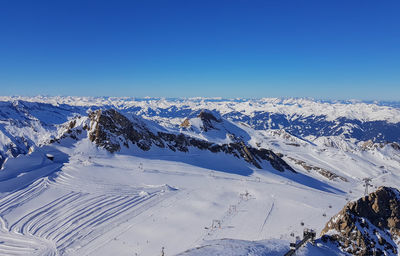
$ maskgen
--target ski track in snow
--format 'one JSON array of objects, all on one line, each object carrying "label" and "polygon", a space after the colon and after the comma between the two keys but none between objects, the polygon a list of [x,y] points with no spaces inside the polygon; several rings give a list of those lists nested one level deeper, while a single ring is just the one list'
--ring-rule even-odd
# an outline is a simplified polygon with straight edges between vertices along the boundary
[{"label": "ski track in snow", "polygon": [[260,228],[259,234],[258,236],[260,237],[262,232],[264,229],[265,224],[267,223],[268,219],[272,212],[273,211],[275,202],[273,201],[271,205],[271,207],[267,214],[265,219],[261,227]]},{"label": "ski track in snow", "polygon": [[[54,181],[44,178],[39,179],[29,186],[21,190],[8,194],[0,200],[0,255],[58,255],[73,249],[79,249],[113,228],[160,202],[166,194],[173,192],[164,186],[154,187],[147,193],[140,193],[140,188],[134,188],[127,186],[116,187],[111,184],[89,184],[90,189],[97,185],[97,189],[92,189],[91,193],[82,191],[85,186],[74,181],[74,177],[62,172]],[[18,219],[9,227],[8,222],[2,217],[8,212],[41,194],[49,186],[64,190],[64,194],[27,213]]]},{"label": "ski track in snow", "polygon": [[10,193],[1,199],[0,200],[0,255],[58,255],[56,248],[52,242],[41,238],[16,232],[10,232],[7,221],[2,217],[4,214],[28,201],[42,193],[48,186],[49,182],[47,178],[41,178],[23,189]]},{"label": "ski track in snow", "polygon": [[32,212],[18,220],[10,229],[24,234],[30,234],[48,239],[55,242],[58,249],[62,251],[73,243],[88,236],[103,224],[107,224],[107,220],[117,216],[154,197],[156,194],[143,197],[139,196],[109,196],[105,195],[93,196],[81,193],[71,192]]},{"label": "ski track in snow", "polygon": [[46,178],[41,178],[25,188],[12,193],[10,193],[1,199],[0,200],[0,215],[2,215],[12,209],[28,201],[37,196],[41,193],[47,188],[49,184],[49,180]]},{"label": "ski track in snow", "polygon": [[[231,173],[219,172],[210,159],[210,165],[187,164],[186,158],[202,159],[204,153],[170,154],[167,159],[162,150],[152,150],[133,158],[117,154],[111,157],[84,139],[75,144],[69,138],[53,145],[47,145],[47,138],[59,136],[74,114],[80,113],[85,116],[87,107],[62,109],[58,104],[62,102],[73,105],[115,107],[124,113],[164,124],[168,131],[175,132],[186,116],[163,117],[162,113],[172,106],[181,110],[187,108],[195,112],[204,108],[213,109],[228,117],[230,113],[254,118],[258,111],[282,114],[289,122],[323,111],[328,121],[342,117],[355,118],[361,121],[385,120],[389,123],[400,122],[400,109],[361,103],[351,104],[315,102],[303,99],[276,100],[266,99],[246,102],[198,100],[173,101],[152,99],[142,101],[107,98],[92,99],[88,98],[31,98],[35,101],[53,102],[62,112],[53,111],[53,107],[28,104],[21,102],[12,103],[17,112],[8,114],[10,118],[27,117],[33,126],[20,127],[10,122],[0,142],[10,143],[11,135],[32,140],[37,147],[28,155],[8,159],[1,183],[6,185],[0,195],[0,255],[131,255],[136,252],[140,255],[160,255],[158,248],[165,247],[167,256],[197,246],[205,246],[218,238],[244,239],[279,238],[288,242],[290,233],[301,233],[303,228],[300,221],[315,229],[326,223],[326,216],[330,216],[346,202],[362,194],[361,179],[365,176],[372,177],[376,186],[386,182],[398,186],[399,154],[388,147],[372,149],[368,151],[352,151],[358,146],[349,142],[349,151],[343,138],[315,140],[311,137],[297,138],[289,133],[275,131],[256,131],[244,124],[236,127],[232,131],[226,128],[234,124],[227,120],[221,127],[221,132],[202,132],[198,127],[191,132],[179,128],[179,133],[221,144],[227,139],[226,135],[235,135],[251,145],[272,150],[349,178],[348,184],[335,180],[331,181],[316,172],[308,172],[297,163],[299,175],[288,173],[276,173],[274,169],[256,170],[252,176],[240,176],[235,174],[235,165]],[[244,189],[250,191],[250,198],[236,197],[242,194]],[[45,152],[53,154],[55,161],[46,158]],[[85,122],[85,118],[79,119],[77,127]],[[176,190],[166,185],[156,184],[169,184],[181,190]],[[220,225],[211,226],[215,219]],[[134,107],[141,109],[141,114],[137,113]],[[326,142],[334,142],[332,149]],[[159,126],[148,125],[152,130]],[[152,110],[162,111],[152,115]],[[273,120],[269,117],[269,129]],[[193,128],[200,123],[193,122]],[[296,206],[296,215],[292,212]],[[143,167],[137,168],[139,162]],[[318,134],[323,136],[322,129]],[[34,107],[31,114],[30,106]]]},{"label": "ski track in snow", "polygon": [[50,241],[29,235],[25,235],[11,232],[7,232],[1,231],[0,234],[1,239],[0,246],[0,255],[19,255],[23,256],[27,255],[42,256],[44,255],[51,256],[59,255],[57,250],[53,243]]}]

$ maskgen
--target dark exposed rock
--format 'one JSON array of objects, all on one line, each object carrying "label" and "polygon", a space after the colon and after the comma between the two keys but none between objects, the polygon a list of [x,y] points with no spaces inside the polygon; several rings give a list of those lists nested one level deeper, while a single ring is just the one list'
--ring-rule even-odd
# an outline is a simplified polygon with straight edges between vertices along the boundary
[{"label": "dark exposed rock", "polygon": [[143,124],[137,123],[133,124],[128,118],[113,109],[109,109],[104,111],[100,110],[90,113],[89,117],[91,121],[90,126],[89,139],[98,145],[103,147],[112,153],[121,149],[121,143],[126,146],[128,146],[129,142],[136,143],[139,148],[146,151],[150,149],[153,143],[161,147],[163,144],[160,138],[156,136],[147,129],[145,128]]},{"label": "dark exposed rock", "polygon": [[[262,168],[261,163],[262,160],[268,161],[276,169],[282,172],[286,170],[294,171],[285,161],[271,151],[264,149],[258,149],[247,146],[241,141],[221,145],[198,139],[182,134],[175,134],[162,131],[153,132],[148,129],[145,124],[139,121],[133,122],[120,113],[113,109],[101,110],[89,113],[90,125],[88,138],[97,145],[104,148],[112,153],[121,150],[121,146],[129,147],[129,143],[135,144],[141,149],[145,151],[149,150],[153,145],[162,148],[168,148],[173,151],[188,152],[190,147],[194,147],[203,150],[208,150],[214,153],[224,153],[233,155],[234,157],[241,158],[258,168]],[[204,122],[212,125],[211,121],[216,122],[222,122],[209,112],[203,111],[198,115]],[[207,126],[209,130],[212,126]]]},{"label": "dark exposed rock", "polygon": [[211,121],[220,122],[223,121],[219,118],[215,117],[215,115],[210,111],[206,110],[202,110],[199,114],[198,116],[201,120],[206,121]]},{"label": "dark exposed rock", "polygon": [[[247,147],[243,142],[240,142],[240,145],[242,150],[242,154],[246,161],[251,163],[258,168],[262,168],[261,167],[258,162],[257,162],[253,156],[253,155]],[[280,171],[284,171],[285,170],[281,170],[277,169]]]},{"label": "dark exposed rock", "polygon": [[[216,129],[218,130],[213,123],[221,123],[222,121],[223,120],[219,117],[218,119],[216,116],[217,114],[205,109],[201,111],[197,116],[201,120],[202,124],[201,129],[206,132],[210,130]],[[190,120],[191,119],[187,118],[180,124],[180,127],[187,128],[189,128],[191,125]]]},{"label": "dark exposed rock", "polygon": [[0,151],[0,169],[1,169],[5,160],[5,158],[1,153]]},{"label": "dark exposed rock", "polygon": [[223,121],[219,118],[215,117],[215,115],[211,112],[207,110],[202,110],[199,114],[198,116],[201,120],[203,124],[202,127],[202,129],[206,132],[213,129],[217,129],[213,124],[213,122],[221,123]]},{"label": "dark exposed rock", "polygon": [[400,145],[399,144],[394,142],[395,143],[391,143],[392,148],[394,148],[396,150],[400,151]]},{"label": "dark exposed rock", "polygon": [[69,128],[71,129],[75,127],[76,123],[76,120],[72,120],[69,124]]},{"label": "dark exposed rock", "polygon": [[322,232],[322,240],[326,241],[330,240],[336,242],[341,249],[354,255],[366,256],[367,255],[397,255],[398,251],[397,245],[395,242],[400,236],[400,193],[397,189],[385,187],[380,187],[378,190],[354,202],[349,202],[336,216],[332,217],[325,227]]},{"label": "dark exposed rock", "polygon": [[269,161],[274,168],[282,172],[286,169],[287,170],[289,170],[293,172],[297,172],[289,165],[279,156],[272,151],[271,150],[263,149],[252,149],[253,153],[254,154],[258,157],[262,158],[261,159]]},{"label": "dark exposed rock", "polygon": [[323,176],[331,180],[338,179],[342,180],[343,181],[348,182],[348,180],[344,177],[330,171],[323,168],[307,164],[306,162],[292,157],[288,157],[289,159],[293,161],[297,164],[301,166],[306,170],[309,171],[313,170],[317,172]]},{"label": "dark exposed rock", "polygon": [[66,138],[70,138],[74,140],[78,140],[84,129],[84,127],[77,127],[77,119],[79,119],[82,117],[80,116],[79,116],[69,122],[63,126],[65,130],[64,131],[59,137],[53,137],[52,135],[48,141],[49,144],[56,143],[60,143],[61,140]]},{"label": "dark exposed rock", "polygon": [[300,144],[296,143],[286,143],[286,145],[298,147],[300,147]]}]

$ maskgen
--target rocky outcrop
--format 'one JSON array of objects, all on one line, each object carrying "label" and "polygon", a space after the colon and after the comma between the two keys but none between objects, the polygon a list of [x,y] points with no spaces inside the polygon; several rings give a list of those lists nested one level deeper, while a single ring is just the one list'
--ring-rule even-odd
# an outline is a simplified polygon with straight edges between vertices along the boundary
[{"label": "rocky outcrop", "polygon": [[388,145],[392,147],[394,149],[400,151],[400,146],[398,143],[394,142],[388,142],[376,143],[371,140],[370,140],[363,142],[360,147],[361,149],[362,150],[366,151],[367,150],[371,150],[379,148],[383,148]]},{"label": "rocky outcrop", "polygon": [[64,139],[69,138],[76,141],[80,139],[84,135],[84,131],[88,130],[88,126],[87,119],[86,118],[79,115],[80,116],[77,116],[73,119],[66,123],[61,126],[59,130],[59,136],[54,137],[52,136],[48,141],[49,144],[55,143],[59,143],[60,141]]},{"label": "rocky outcrop", "polygon": [[367,256],[368,255],[398,255],[398,244],[400,236],[400,193],[397,189],[385,187],[380,187],[378,190],[354,202],[349,202],[338,214],[331,218],[325,227],[322,232],[322,241],[334,241],[342,250],[353,255]]},{"label": "rocky outcrop", "polygon": [[4,158],[1,153],[0,151],[0,169],[1,169],[5,160],[5,156]]},{"label": "rocky outcrop", "polygon": [[[222,118],[220,117],[218,113],[203,109],[196,117],[200,119],[201,123],[201,130],[205,132],[212,130],[218,130],[217,126],[222,123]],[[180,125],[180,127],[186,128],[190,128],[191,124],[189,118],[186,118]]]},{"label": "rocky outcrop", "polygon": [[285,143],[286,145],[298,147],[307,145],[308,143],[302,139],[295,136],[283,129],[279,129],[275,130],[267,130],[267,133],[272,136],[274,137],[278,137],[282,138],[286,141]]},{"label": "rocky outcrop", "polygon": [[133,127],[133,125],[128,118],[113,109],[110,109],[105,111],[100,110],[93,112],[89,113],[90,125],[89,139],[95,143],[99,146],[103,147],[112,153],[121,149],[121,143],[128,147],[128,141],[133,141],[137,142],[142,138],[141,133],[137,132]]},{"label": "rocky outcrop", "polygon": [[306,163],[305,161],[293,158],[294,157],[287,157],[296,164],[302,166],[306,171],[310,172],[311,170],[315,171],[321,175],[331,180],[339,179],[343,181],[348,182],[348,180],[344,177],[325,169],[320,167],[311,165]]},{"label": "rocky outcrop", "polygon": [[[217,144],[185,135],[181,133],[177,134],[169,132],[165,130],[150,129],[145,123],[138,119],[131,120],[114,109],[107,110],[98,110],[89,114],[90,123],[88,130],[89,139],[97,145],[104,148],[112,153],[118,151],[123,147],[129,148],[129,145],[135,144],[141,149],[146,151],[155,146],[161,148],[167,148],[173,151],[188,152],[190,147],[196,148],[202,150],[207,150],[214,153],[222,153],[229,154],[235,157],[243,159],[258,168],[262,168],[262,161],[268,161],[274,169],[282,172],[286,170],[295,172],[289,165],[271,150],[251,148],[241,141],[227,144]],[[220,121],[208,112],[203,111],[198,115],[206,123],[208,123],[208,129],[210,129],[213,122],[218,122]]]},{"label": "rocky outcrop", "polygon": [[190,122],[188,118],[186,118],[181,124],[180,126],[184,128],[189,128],[191,126]]},{"label": "rocky outcrop", "polygon": [[289,170],[295,173],[297,172],[288,164],[277,154],[276,154],[271,150],[263,149],[262,147],[261,149],[249,148],[250,152],[256,157],[254,158],[265,160],[269,162],[273,168],[282,172],[285,170]]},{"label": "rocky outcrop", "polygon": [[216,113],[212,113],[212,112],[207,110],[203,110],[199,113],[198,117],[202,122],[203,124],[202,129],[206,132],[213,129],[216,129],[213,123],[216,122],[216,123],[220,123],[222,122],[221,118],[217,118],[216,115]]},{"label": "rocky outcrop", "polygon": [[392,148],[398,151],[400,151],[400,145],[399,144],[394,142],[395,143],[391,143]]}]

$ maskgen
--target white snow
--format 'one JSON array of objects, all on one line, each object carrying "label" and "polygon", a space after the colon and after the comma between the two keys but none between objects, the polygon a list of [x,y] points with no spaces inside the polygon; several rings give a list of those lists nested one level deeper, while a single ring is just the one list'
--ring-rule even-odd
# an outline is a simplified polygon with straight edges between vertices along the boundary
[{"label": "white snow", "polygon": [[231,99],[209,98],[166,99],[164,98],[145,98],[119,97],[100,97],[42,96],[29,97],[19,96],[0,96],[0,101],[12,101],[21,100],[31,102],[37,102],[48,103],[57,106],[64,104],[74,106],[112,106],[119,109],[125,109],[135,107],[141,107],[145,113],[148,108],[155,110],[161,108],[167,108],[173,106],[180,108],[188,108],[192,110],[199,110],[204,109],[217,110],[222,114],[229,113],[235,111],[244,113],[250,116],[257,111],[265,111],[274,113],[278,113],[294,117],[301,116],[326,115],[328,120],[334,120],[341,117],[366,121],[384,120],[395,123],[400,122],[400,109],[375,102],[370,103],[358,101],[324,101],[305,98],[291,98],[285,99],[273,98],[251,99]]},{"label": "white snow", "polygon": [[[154,147],[148,151],[142,151],[134,145],[115,154],[108,153],[88,140],[84,132],[77,142],[71,139],[48,145],[44,145],[51,136],[57,137],[67,130],[67,118],[59,117],[55,128],[7,127],[5,131],[30,138],[36,144],[30,154],[8,158],[0,172],[0,255],[160,255],[164,247],[164,255],[283,255],[289,248],[289,243],[294,239],[290,234],[301,235],[305,227],[315,229],[318,235],[331,216],[335,215],[347,202],[363,195],[362,178],[372,177],[372,184],[398,187],[400,180],[400,153],[389,145],[363,150],[353,142],[339,137],[314,138],[309,141],[295,137],[282,130],[257,131],[246,125],[225,120],[217,125],[217,129],[202,133],[199,118],[190,118],[193,129],[181,130],[184,134],[217,143],[228,143],[233,140],[228,134],[234,134],[252,147],[270,149],[283,155],[284,159],[299,173],[279,172],[270,166],[258,169],[244,161],[225,154],[217,154],[192,148],[186,153],[169,151]],[[173,103],[182,106],[187,105],[194,109],[213,108],[223,111],[254,111],[272,109],[289,115],[295,113],[309,114],[322,109],[331,117],[350,116],[364,120],[400,120],[399,109],[363,103],[327,103],[301,99],[292,100],[268,99],[248,101],[235,101],[199,98],[183,100]],[[122,109],[133,106],[170,107],[172,101],[164,99],[100,98],[68,97],[2,97],[3,100],[23,100],[45,102],[55,105],[67,104],[88,106],[109,104]],[[343,255],[330,244],[307,245],[295,255]],[[307,171],[290,158],[303,161],[309,165],[320,167],[346,178],[348,182],[337,179],[332,181],[312,170]],[[13,137],[0,132],[0,146],[7,145]],[[89,120],[78,117],[76,126],[82,126]],[[154,125],[152,129],[158,130],[165,128]],[[46,155],[50,155],[55,158],[51,161]],[[164,129],[172,131],[171,127]]]}]

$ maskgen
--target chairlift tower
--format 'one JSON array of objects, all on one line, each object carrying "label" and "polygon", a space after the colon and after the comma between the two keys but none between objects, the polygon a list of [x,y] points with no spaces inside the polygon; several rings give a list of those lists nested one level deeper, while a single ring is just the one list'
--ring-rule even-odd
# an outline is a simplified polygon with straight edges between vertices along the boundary
[{"label": "chairlift tower", "polygon": [[222,225],[221,224],[221,220],[213,220],[212,223],[211,229],[212,227],[212,229],[219,228],[221,229]]},{"label": "chairlift tower", "polygon": [[236,205],[230,205],[229,208],[228,213],[231,214],[235,213],[237,210],[237,209]]},{"label": "chairlift tower", "polygon": [[245,200],[245,201],[249,200],[251,196],[249,192],[248,191],[247,189],[245,193],[241,193],[240,196],[241,200]]},{"label": "chairlift tower", "polygon": [[370,183],[372,180],[371,178],[365,178],[362,180],[366,183],[363,185],[365,188],[365,195],[366,197],[369,193],[368,192],[368,188],[369,186],[372,187],[374,186]]}]

